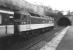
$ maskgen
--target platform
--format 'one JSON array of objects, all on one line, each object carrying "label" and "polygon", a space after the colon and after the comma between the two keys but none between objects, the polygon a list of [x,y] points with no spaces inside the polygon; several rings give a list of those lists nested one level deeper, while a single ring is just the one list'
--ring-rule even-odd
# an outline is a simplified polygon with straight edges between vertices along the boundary
[{"label": "platform", "polygon": [[[48,32],[46,32],[43,34],[26,41],[24,40],[24,38],[21,38],[21,37],[6,37],[6,38],[0,38],[0,50],[42,50],[46,45],[49,44],[49,41],[51,43],[51,41],[53,41],[52,39],[56,36],[61,33],[60,32],[62,32],[62,30],[66,31],[67,28],[66,29],[63,27],[54,28],[54,30]],[[46,48],[44,50],[46,50]],[[65,29],[65,30],[64,29]],[[55,40],[54,41],[55,41]],[[49,47],[48,47],[49,48]]]},{"label": "platform", "polygon": [[[62,42],[61,41],[70,27],[69,25],[68,27],[67,27],[60,31],[55,33],[56,36],[54,37],[49,41],[48,42],[49,37],[47,40],[44,40],[38,43],[32,47],[29,48],[29,50],[56,50],[56,48],[60,45],[58,44]],[[60,50],[64,50],[62,49],[61,48],[63,47],[62,45],[60,49]],[[68,48],[68,47],[67,46],[67,48]],[[58,48],[58,50],[59,50],[59,49]]]},{"label": "platform", "polygon": [[73,26],[71,26],[66,33],[64,37],[56,49],[57,50],[73,50]]}]

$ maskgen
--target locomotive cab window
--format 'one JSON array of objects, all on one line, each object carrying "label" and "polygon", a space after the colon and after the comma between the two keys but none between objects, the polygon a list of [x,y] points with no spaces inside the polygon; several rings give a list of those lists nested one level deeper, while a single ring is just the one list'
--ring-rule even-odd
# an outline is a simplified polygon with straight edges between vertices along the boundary
[{"label": "locomotive cab window", "polygon": [[20,23],[24,24],[28,24],[30,21],[29,20],[29,16],[27,15],[23,15],[21,16],[21,20],[22,22]]}]

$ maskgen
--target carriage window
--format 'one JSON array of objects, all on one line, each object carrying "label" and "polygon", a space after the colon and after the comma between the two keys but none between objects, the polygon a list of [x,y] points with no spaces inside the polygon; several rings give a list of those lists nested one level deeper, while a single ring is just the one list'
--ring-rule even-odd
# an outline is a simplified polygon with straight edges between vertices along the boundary
[{"label": "carriage window", "polygon": [[2,24],[2,17],[0,13],[0,24]]},{"label": "carriage window", "polygon": [[8,17],[11,18],[15,18],[12,16]]}]

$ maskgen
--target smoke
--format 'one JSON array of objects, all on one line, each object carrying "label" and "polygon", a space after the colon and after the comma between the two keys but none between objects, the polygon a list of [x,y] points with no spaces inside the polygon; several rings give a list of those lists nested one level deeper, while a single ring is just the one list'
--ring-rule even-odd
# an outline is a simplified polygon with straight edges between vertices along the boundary
[{"label": "smoke", "polygon": [[29,8],[28,5],[28,3],[26,1],[22,0],[0,0],[0,5],[2,5],[6,7],[8,7],[12,9],[17,9],[21,10],[22,9]]},{"label": "smoke", "polygon": [[[26,2],[28,1],[22,0],[0,0],[0,6],[8,7],[8,8],[17,10],[24,11],[33,12],[34,13],[43,15],[44,13],[44,7],[38,5],[37,7],[37,5],[33,5],[33,4]],[[47,10],[48,10],[48,9],[47,8]]]}]

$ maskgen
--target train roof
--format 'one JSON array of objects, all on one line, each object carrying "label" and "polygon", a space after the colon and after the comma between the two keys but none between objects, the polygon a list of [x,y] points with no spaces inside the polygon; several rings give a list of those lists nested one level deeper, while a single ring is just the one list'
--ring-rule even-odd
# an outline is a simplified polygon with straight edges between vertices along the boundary
[{"label": "train roof", "polygon": [[14,14],[14,12],[13,11],[1,10],[0,9],[0,13],[12,14]]}]

